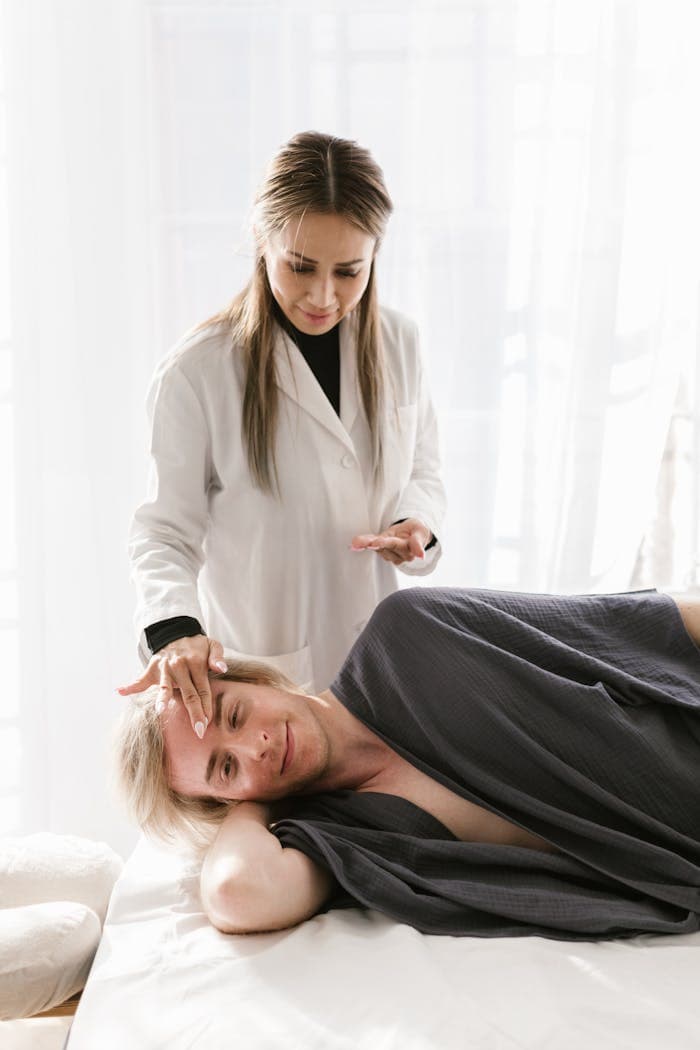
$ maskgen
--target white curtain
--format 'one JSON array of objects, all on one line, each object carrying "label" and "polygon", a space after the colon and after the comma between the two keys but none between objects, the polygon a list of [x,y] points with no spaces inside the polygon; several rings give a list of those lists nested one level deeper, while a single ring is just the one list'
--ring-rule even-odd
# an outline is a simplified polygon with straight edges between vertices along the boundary
[{"label": "white curtain", "polygon": [[[699,294],[698,14],[694,4],[661,0],[374,0],[372,4],[155,0],[5,0],[0,93],[6,134],[0,149],[0,383],[3,512],[0,533],[0,640],[4,685],[0,699],[0,833],[48,829],[105,838],[124,853],[135,839],[109,788],[109,736],[120,702],[112,690],[136,671],[125,541],[128,519],[145,485],[144,395],[153,365],[184,330],[221,306],[247,277],[251,255],[246,226],[251,197],[268,158],[295,131],[315,128],[359,139],[382,163],[396,207],[379,266],[382,299],[418,320],[440,419],[450,510],[444,538],[446,553],[431,583],[561,591],[622,589],[636,582],[681,585],[697,558],[697,528],[684,531],[683,558],[639,561],[640,547],[658,532],[657,486],[669,431],[680,403],[688,432],[688,513],[698,523],[696,374]],[[654,564],[672,565],[671,578],[654,577]]]}]

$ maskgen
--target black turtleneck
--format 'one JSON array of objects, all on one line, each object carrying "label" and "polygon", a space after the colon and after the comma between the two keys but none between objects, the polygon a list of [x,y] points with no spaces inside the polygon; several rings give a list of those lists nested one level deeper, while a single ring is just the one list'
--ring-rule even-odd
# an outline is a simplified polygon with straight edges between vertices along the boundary
[{"label": "black turtleneck", "polygon": [[326,333],[311,335],[301,332],[283,314],[275,303],[277,320],[297,346],[336,413],[340,415],[340,364],[339,341],[339,324]]}]

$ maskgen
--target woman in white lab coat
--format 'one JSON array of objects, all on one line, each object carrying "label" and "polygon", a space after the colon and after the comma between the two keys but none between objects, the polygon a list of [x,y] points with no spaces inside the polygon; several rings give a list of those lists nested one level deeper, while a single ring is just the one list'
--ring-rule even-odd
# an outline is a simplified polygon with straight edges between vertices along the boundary
[{"label": "woman in white lab coat", "polygon": [[378,307],[374,262],[392,206],[380,170],[369,153],[355,143],[316,133],[295,135],[278,153],[258,194],[254,214],[256,257],[253,278],[226,310],[185,337],[157,369],[149,396],[151,471],[148,497],[135,514],[130,537],[132,572],[138,594],[136,622],[150,660],[142,677],[119,690],[124,696],[158,683],[162,704],[178,689],[200,738],[213,714],[208,672],[221,670],[224,655],[264,658],[299,683],[318,691],[327,687],[377,603],[397,587],[396,568],[417,576],[431,571],[441,553],[439,540],[445,500],[439,473],[436,420],[422,370],[415,324],[394,311]]}]

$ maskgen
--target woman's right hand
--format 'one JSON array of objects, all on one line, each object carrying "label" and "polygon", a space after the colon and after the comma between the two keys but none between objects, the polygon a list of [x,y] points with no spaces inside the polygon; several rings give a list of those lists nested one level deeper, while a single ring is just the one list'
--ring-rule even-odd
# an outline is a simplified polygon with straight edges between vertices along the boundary
[{"label": "woman's right hand", "polygon": [[179,638],[168,644],[153,655],[142,676],[128,685],[117,689],[119,695],[126,696],[141,692],[153,685],[160,685],[156,707],[161,711],[168,702],[175,699],[174,694],[177,690],[188,711],[192,726],[197,736],[201,739],[212,717],[212,701],[209,672],[221,673],[227,670],[221,643],[202,635]]}]

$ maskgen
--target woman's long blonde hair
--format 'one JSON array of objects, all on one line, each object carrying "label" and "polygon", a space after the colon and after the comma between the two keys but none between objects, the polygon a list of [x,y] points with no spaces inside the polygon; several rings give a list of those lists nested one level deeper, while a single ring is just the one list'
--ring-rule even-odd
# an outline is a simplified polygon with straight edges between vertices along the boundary
[{"label": "woman's long blonde hair", "polygon": [[[268,279],[262,248],[271,235],[282,232],[290,221],[308,212],[341,215],[375,239],[378,249],[393,207],[380,169],[368,151],[352,141],[316,132],[304,132],[292,137],[275,156],[255,199],[254,218],[256,249],[254,272],[248,284],[213,321],[229,326],[234,347],[245,356],[245,379],[242,428],[251,476],[260,487],[271,492],[279,488],[274,456],[274,441],[278,412],[278,393],[275,381],[275,303]],[[373,259],[371,264],[369,281],[358,306],[357,343],[357,368],[361,397],[371,435],[372,460],[375,476],[381,471],[381,419],[385,390],[380,320]]]}]

